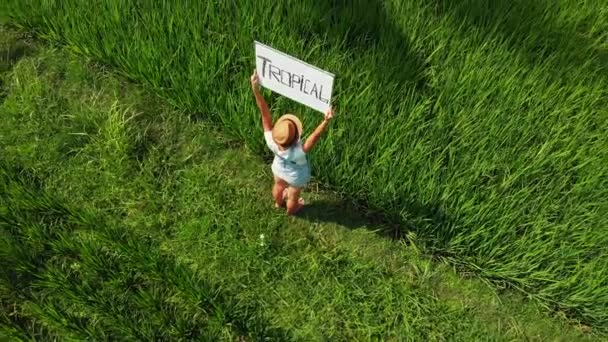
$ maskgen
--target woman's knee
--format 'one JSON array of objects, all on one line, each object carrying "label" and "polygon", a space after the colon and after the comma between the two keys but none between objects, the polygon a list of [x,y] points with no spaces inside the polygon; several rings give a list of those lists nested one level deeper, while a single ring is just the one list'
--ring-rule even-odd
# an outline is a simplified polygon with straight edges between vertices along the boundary
[{"label": "woman's knee", "polygon": [[293,200],[297,203],[298,200],[301,193],[301,189],[296,187],[290,186],[288,188],[288,195],[290,199],[295,199]]}]

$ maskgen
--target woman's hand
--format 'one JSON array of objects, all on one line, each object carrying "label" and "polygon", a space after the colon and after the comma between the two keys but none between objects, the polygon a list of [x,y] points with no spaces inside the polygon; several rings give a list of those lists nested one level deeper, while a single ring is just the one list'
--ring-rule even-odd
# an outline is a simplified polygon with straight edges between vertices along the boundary
[{"label": "woman's hand", "polygon": [[255,69],[254,72],[250,79],[251,83],[252,89],[256,92],[260,90],[259,79],[259,78]]},{"label": "woman's hand", "polygon": [[326,121],[330,121],[333,117],[333,107],[330,107],[326,112],[324,116],[325,120]]},{"label": "woman's hand", "polygon": [[254,72],[251,77],[250,80],[256,101],[256,103],[261,113],[262,118],[262,122],[264,131],[272,131],[273,125],[269,107],[260,91],[260,87],[258,75],[256,70],[254,68]]},{"label": "woman's hand", "polygon": [[330,107],[326,112],[324,116],[324,120],[319,125],[303,144],[303,149],[306,154],[315,146],[321,135],[325,130],[329,124],[329,122],[333,117],[333,107]]}]

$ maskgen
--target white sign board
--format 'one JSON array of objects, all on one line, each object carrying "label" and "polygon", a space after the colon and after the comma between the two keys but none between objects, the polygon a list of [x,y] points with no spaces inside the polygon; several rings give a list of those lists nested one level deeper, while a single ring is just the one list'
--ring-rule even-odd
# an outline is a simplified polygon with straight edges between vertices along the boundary
[{"label": "white sign board", "polygon": [[329,109],[331,102],[331,96],[333,88],[334,75],[267,46],[255,41],[256,69],[261,85],[273,91],[321,112],[325,112]]}]

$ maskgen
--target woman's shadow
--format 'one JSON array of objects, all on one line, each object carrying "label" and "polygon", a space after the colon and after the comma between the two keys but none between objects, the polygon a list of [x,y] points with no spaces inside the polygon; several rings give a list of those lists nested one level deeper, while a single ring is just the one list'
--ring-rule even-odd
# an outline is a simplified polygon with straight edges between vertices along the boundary
[{"label": "woman's shadow", "polygon": [[367,229],[373,231],[382,236],[393,239],[402,239],[404,234],[403,223],[400,224],[382,214],[370,212],[369,208],[365,209],[349,202],[335,198],[324,198],[314,199],[307,203],[298,214],[299,217],[314,223],[331,223],[339,225],[352,230],[357,229]]}]

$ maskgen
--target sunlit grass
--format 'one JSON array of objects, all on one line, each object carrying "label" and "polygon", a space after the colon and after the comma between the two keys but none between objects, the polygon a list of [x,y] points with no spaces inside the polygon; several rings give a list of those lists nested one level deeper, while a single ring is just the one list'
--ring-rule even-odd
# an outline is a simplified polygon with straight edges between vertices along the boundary
[{"label": "sunlit grass", "polygon": [[[407,245],[375,233],[384,227],[370,222],[350,206],[327,193],[307,193],[310,205],[302,218],[292,219],[273,209],[268,169],[260,159],[204,123],[194,121],[138,88],[80,59],[58,50],[36,47],[30,55],[8,63],[2,76],[4,97],[0,110],[3,120],[0,126],[0,276],[0,339],[17,340],[207,340],[212,341],[257,340],[470,340],[554,339],[565,337],[571,340],[592,339],[559,320],[548,319],[537,306],[523,301],[519,296],[498,296],[480,282],[460,279],[452,269],[421,257],[413,239]],[[14,38],[7,47],[19,45]]]},{"label": "sunlit grass", "polygon": [[[139,4],[132,2],[106,2],[82,6],[79,2],[53,1],[11,1],[8,9],[13,22],[36,30],[42,37],[65,44],[74,51],[115,66],[126,76],[138,81],[196,120],[202,118],[220,124],[224,132],[246,143],[257,155],[264,153],[259,118],[247,81],[253,67],[253,40],[256,39],[335,73],[337,120],[312,157],[315,177],[327,186],[415,230],[429,251],[445,256],[454,263],[466,265],[489,279],[508,283],[555,309],[563,310],[600,327],[608,325],[608,233],[608,149],[606,135],[608,129],[607,10],[601,1],[580,4],[568,1],[465,1],[461,2],[437,1],[389,1],[385,9],[380,1],[355,1],[345,5],[305,1],[259,2],[201,2],[196,5],[164,1]],[[308,131],[319,121],[319,114],[268,93],[275,117],[286,110],[300,114]]]}]

